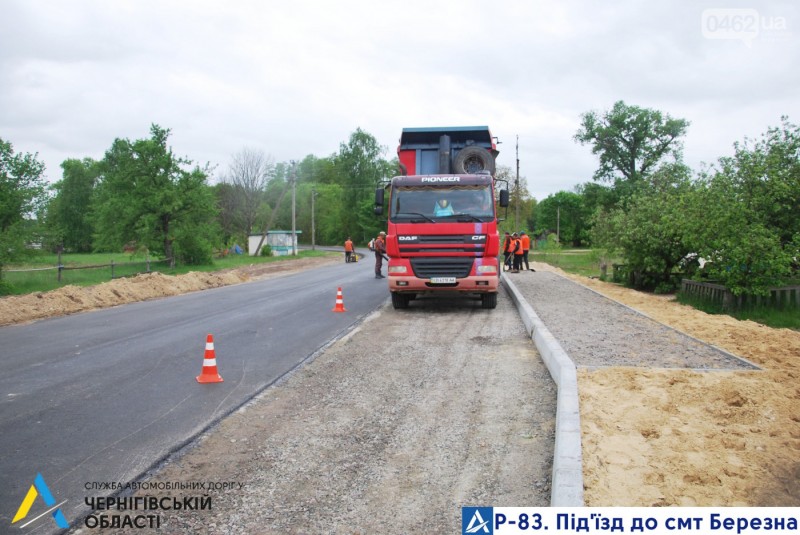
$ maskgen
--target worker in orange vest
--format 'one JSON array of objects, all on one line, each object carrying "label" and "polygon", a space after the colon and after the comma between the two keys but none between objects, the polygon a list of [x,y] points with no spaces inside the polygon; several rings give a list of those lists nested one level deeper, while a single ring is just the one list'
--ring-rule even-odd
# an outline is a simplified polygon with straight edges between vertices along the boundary
[{"label": "worker in orange vest", "polygon": [[[386,233],[382,230],[374,241],[374,249],[376,262],[375,265],[375,278],[382,279],[380,278],[385,278],[381,273],[383,259],[386,252],[385,245]],[[388,261],[388,257],[386,260]]]},{"label": "worker in orange vest", "polygon": [[[523,231],[521,231],[520,236],[521,243],[523,256],[522,263],[524,263],[526,270],[535,271],[535,270],[530,268],[529,261],[528,257],[530,248],[530,237]],[[520,268],[523,266],[520,264]]]},{"label": "worker in orange vest", "polygon": [[503,266],[504,271],[510,270],[512,266],[512,260],[510,257],[513,253],[511,248],[512,242],[511,236],[507,230],[504,237],[503,248],[504,261]]},{"label": "worker in orange vest", "polygon": [[345,258],[345,262],[348,263],[352,262],[352,257],[354,250],[354,246],[352,241],[350,237],[348,237],[344,244]]},{"label": "worker in orange vest", "polygon": [[512,236],[513,265],[512,273],[519,273],[520,271],[523,255],[522,247],[522,243],[517,233],[513,233]]}]

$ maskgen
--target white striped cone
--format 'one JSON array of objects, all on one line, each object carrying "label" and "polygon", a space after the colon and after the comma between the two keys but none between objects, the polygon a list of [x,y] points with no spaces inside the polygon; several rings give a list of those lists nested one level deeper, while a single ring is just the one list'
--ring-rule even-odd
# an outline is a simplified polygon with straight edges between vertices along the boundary
[{"label": "white striped cone", "polygon": [[331,310],[334,312],[346,312],[343,302],[342,291],[341,287],[338,287],[336,300],[335,307]]},{"label": "white striped cone", "polygon": [[218,373],[212,334],[208,334],[206,344],[202,371],[200,375],[195,378],[200,383],[214,383],[223,382],[223,378]]}]

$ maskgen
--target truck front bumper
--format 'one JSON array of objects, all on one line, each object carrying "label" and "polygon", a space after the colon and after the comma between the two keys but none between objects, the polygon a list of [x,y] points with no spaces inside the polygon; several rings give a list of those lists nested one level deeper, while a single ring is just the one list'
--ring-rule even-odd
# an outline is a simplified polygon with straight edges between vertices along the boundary
[{"label": "truck front bumper", "polygon": [[395,292],[420,294],[426,292],[452,292],[475,293],[490,293],[497,292],[499,284],[499,277],[495,276],[473,276],[457,279],[453,282],[445,281],[437,281],[430,279],[422,279],[412,276],[394,276],[389,272],[388,281],[390,291]]}]

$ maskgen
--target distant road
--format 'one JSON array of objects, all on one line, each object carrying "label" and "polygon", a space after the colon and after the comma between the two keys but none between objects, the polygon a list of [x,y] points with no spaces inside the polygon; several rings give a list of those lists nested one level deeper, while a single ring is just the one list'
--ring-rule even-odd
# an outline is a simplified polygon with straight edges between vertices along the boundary
[{"label": "distant road", "polygon": [[[346,264],[342,262],[298,274],[21,325],[0,327],[0,484],[0,531],[5,532],[37,474],[41,473],[57,504],[71,524],[88,512],[84,498],[111,494],[106,490],[86,490],[102,483],[128,483],[236,408],[344,332],[388,298],[387,282],[374,279],[371,261]],[[195,379],[202,369],[206,335],[213,334],[219,372],[225,382],[199,385]],[[49,513],[26,528],[25,533],[53,533],[59,531]],[[39,496],[21,525],[49,509]],[[346,313],[333,313],[338,286],[342,288]]]}]

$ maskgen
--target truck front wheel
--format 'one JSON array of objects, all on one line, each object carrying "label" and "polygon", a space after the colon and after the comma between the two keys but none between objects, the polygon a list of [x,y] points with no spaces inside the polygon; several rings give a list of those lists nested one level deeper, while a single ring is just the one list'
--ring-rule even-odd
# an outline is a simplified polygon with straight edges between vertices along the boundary
[{"label": "truck front wheel", "polygon": [[391,292],[391,296],[392,304],[394,309],[403,309],[408,308],[409,303],[410,299],[404,294],[396,292]]},{"label": "truck front wheel", "polygon": [[482,307],[484,309],[492,309],[496,308],[497,302],[497,293],[485,293],[481,295]]}]

